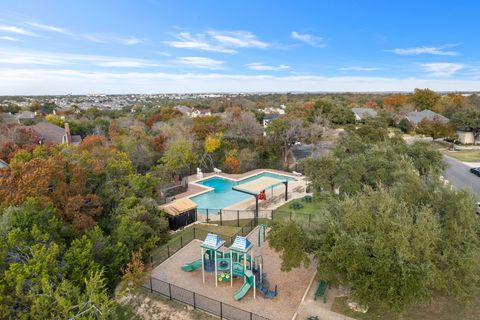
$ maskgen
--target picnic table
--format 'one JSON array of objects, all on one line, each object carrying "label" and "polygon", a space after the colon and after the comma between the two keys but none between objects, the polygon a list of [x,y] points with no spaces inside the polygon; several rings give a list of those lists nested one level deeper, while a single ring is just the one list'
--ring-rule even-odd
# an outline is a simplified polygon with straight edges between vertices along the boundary
[{"label": "picnic table", "polygon": [[323,295],[324,303],[328,302],[327,301],[325,293],[326,290],[329,285],[328,281],[322,280],[321,280],[315,292],[315,295],[314,300],[317,300],[318,297],[322,297]]}]

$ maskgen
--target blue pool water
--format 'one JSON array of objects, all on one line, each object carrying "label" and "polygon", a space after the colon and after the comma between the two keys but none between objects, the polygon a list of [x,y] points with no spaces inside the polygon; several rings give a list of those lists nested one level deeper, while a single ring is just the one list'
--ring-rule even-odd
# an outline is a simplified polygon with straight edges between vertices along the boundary
[{"label": "blue pool water", "polygon": [[[270,177],[290,181],[295,181],[296,179],[292,177],[277,174],[269,172],[264,172],[239,181],[235,181],[220,177],[214,177],[203,180],[197,183],[215,189],[191,198],[198,206],[199,212],[203,212],[205,208],[212,209],[221,209],[252,197],[253,196],[233,190],[232,187],[264,177]],[[209,210],[209,213],[217,213],[219,210]]]}]

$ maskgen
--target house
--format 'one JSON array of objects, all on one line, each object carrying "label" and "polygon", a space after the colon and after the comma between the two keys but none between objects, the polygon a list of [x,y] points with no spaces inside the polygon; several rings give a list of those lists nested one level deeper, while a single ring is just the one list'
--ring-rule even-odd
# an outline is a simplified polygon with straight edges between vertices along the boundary
[{"label": "house", "polygon": [[9,166],[7,162],[1,159],[0,160],[0,169],[8,168]]},{"label": "house", "polygon": [[448,123],[449,119],[439,114],[427,109],[419,112],[409,112],[405,117],[409,122],[412,126],[417,127],[420,122],[424,119],[426,119],[432,121],[436,119],[444,123]]},{"label": "house", "polygon": [[187,116],[191,118],[207,116],[210,116],[211,114],[210,110],[201,110],[193,108],[187,107],[189,106],[178,105],[173,108],[178,111],[184,115],[185,116]]},{"label": "house", "polygon": [[29,111],[23,111],[25,112],[18,113],[15,117],[17,123],[21,124],[26,121],[35,119],[36,113]]},{"label": "house", "polygon": [[186,116],[190,116],[193,110],[190,107],[182,105],[178,105],[173,108],[178,111],[184,115]]},{"label": "house", "polygon": [[34,131],[40,136],[40,144],[46,143],[55,144],[71,144],[76,145],[80,144],[82,138],[78,135],[71,135],[70,132],[69,124],[65,122],[65,127],[63,128],[45,121],[43,121],[29,127]]},{"label": "house", "polygon": [[378,112],[375,110],[371,108],[364,108],[356,107],[351,109],[351,110],[354,114],[356,122],[357,121],[363,121],[367,118],[373,118],[377,116]]},{"label": "house", "polygon": [[475,137],[475,134],[472,132],[467,131],[457,130],[456,134],[457,136],[457,141],[462,144],[476,144],[480,143],[480,139],[479,137]]},{"label": "house", "polygon": [[263,130],[263,135],[266,136],[266,130],[271,121],[272,121],[280,117],[280,115],[278,114],[265,114],[262,120]]}]

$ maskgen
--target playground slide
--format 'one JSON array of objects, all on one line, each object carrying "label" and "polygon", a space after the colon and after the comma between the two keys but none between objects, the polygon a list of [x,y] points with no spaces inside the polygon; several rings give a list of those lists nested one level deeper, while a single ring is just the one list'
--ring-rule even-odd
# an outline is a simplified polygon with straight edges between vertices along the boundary
[{"label": "playground slide", "polygon": [[202,261],[203,260],[199,259],[194,261],[193,262],[184,264],[181,268],[182,270],[186,272],[190,272],[198,269],[202,267]]},{"label": "playground slide", "polygon": [[239,300],[243,298],[247,293],[251,287],[250,283],[246,282],[244,282],[244,283],[240,289],[234,294],[234,299],[238,301]]},{"label": "playground slide", "polygon": [[253,273],[249,270],[245,271],[246,280],[242,286],[234,295],[234,299],[238,301],[239,300],[243,298],[247,293],[252,286],[253,288],[254,282],[254,277]]}]

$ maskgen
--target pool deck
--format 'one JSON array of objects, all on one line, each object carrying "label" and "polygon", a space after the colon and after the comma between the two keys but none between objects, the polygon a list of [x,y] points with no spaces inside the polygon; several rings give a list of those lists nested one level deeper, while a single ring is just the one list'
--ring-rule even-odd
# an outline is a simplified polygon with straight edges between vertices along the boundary
[{"label": "pool deck", "polygon": [[263,255],[264,267],[271,289],[276,285],[278,286],[278,296],[273,299],[266,299],[257,291],[256,299],[253,298],[253,290],[250,290],[242,300],[236,302],[233,296],[243,283],[243,279],[236,279],[232,288],[229,283],[220,283],[216,289],[213,273],[206,273],[205,285],[202,281],[201,270],[186,272],[181,271],[181,266],[186,263],[200,258],[200,241],[195,239],[152,271],[152,276],[171,283],[175,285],[223,302],[242,309],[250,311],[273,320],[291,320],[302,301],[302,297],[307,289],[316,269],[315,263],[310,264],[309,267],[300,267],[288,272],[281,272],[281,259],[279,254],[269,247],[268,242],[264,242],[258,248],[258,227],[247,236],[254,245],[254,256]]},{"label": "pool deck", "polygon": [[[233,180],[242,180],[251,176],[259,174],[263,172],[270,172],[281,175],[292,177],[300,181],[304,179],[303,176],[296,176],[291,173],[285,171],[270,169],[256,169],[254,170],[240,174],[216,173],[213,172],[209,173],[203,173],[203,178],[199,179],[196,174],[188,176],[189,186],[188,184],[188,189],[186,192],[180,193],[175,196],[175,199],[178,199],[186,197],[190,198],[191,197],[207,192],[211,190],[211,188],[204,186],[195,182],[207,179],[214,176],[217,176]],[[229,209],[245,209],[246,206],[239,207],[237,208],[237,204],[234,205],[227,208]],[[295,181],[293,181],[288,184],[295,184]]]}]

